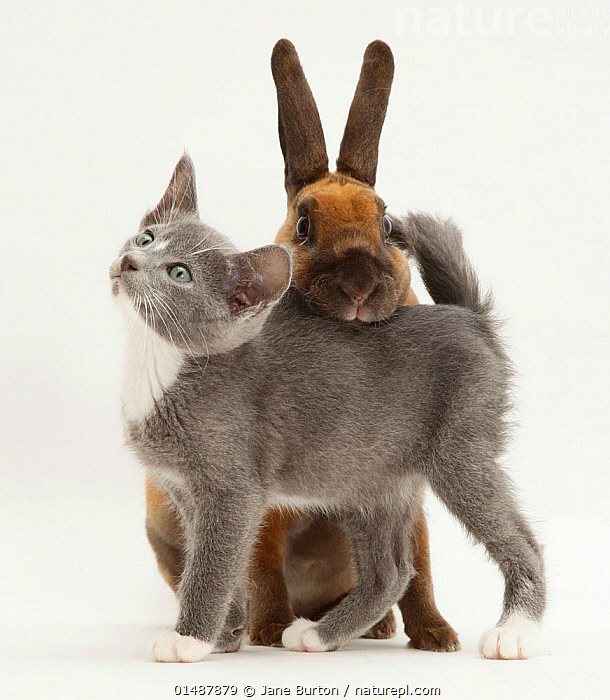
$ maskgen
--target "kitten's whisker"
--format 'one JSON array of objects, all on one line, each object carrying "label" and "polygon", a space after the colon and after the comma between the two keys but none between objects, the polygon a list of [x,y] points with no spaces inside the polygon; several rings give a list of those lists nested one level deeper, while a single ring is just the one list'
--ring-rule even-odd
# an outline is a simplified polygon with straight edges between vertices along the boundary
[{"label": "kitten's whisker", "polygon": [[203,372],[203,370],[197,358],[198,356],[195,352],[191,344],[188,340],[182,327],[175,313],[163,299],[158,294],[157,296],[158,301],[165,307],[169,317],[175,325],[189,353],[193,360]]},{"label": "kitten's whisker", "polygon": [[148,328],[148,313],[147,309],[146,300],[142,297],[144,308],[144,313],[145,327],[144,331],[141,336],[140,341],[138,348],[138,358],[142,355],[146,355]]},{"label": "kitten's whisker", "polygon": [[[151,297],[150,301],[158,315],[160,319],[165,327],[168,334],[171,342],[174,348],[179,355],[180,351],[177,346],[173,338],[172,334],[168,325],[163,317],[162,313],[163,309],[156,304]],[[151,292],[154,295],[153,289]]]},{"label": "kitten's whisker", "polygon": [[161,381],[157,365],[157,354],[156,350],[158,337],[157,339],[156,321],[153,312],[154,308],[154,304],[152,298],[145,293],[146,298],[150,304],[150,313],[152,324],[152,338],[153,354],[152,352],[153,360],[153,369],[158,382],[161,383]]},{"label": "kitten's whisker", "polygon": [[198,243],[193,246],[192,250],[196,248],[200,245],[204,243],[210,236],[209,232],[208,234],[207,232],[206,234]]},{"label": "kitten's whisker", "polygon": [[140,298],[138,293],[136,291],[136,298],[135,302],[138,304],[136,309],[134,300],[130,299],[132,307],[131,309],[132,315],[131,321],[128,330],[128,340],[130,336],[135,324],[138,319],[140,306]]},{"label": "kitten's whisker", "polygon": [[[192,346],[189,342],[183,328],[180,323],[175,312],[169,307],[169,301],[164,301],[162,293],[157,290],[151,290],[150,291],[166,310],[170,318],[175,325],[193,360],[195,362],[202,372],[204,371],[199,362]],[[208,354],[208,360],[209,358],[209,352]]]},{"label": "kitten's whisker", "polygon": [[178,320],[176,313],[169,307],[169,302],[164,300],[160,292],[151,289],[150,291],[155,297],[162,305],[168,314],[171,321],[175,324],[181,335],[186,345],[188,345],[188,342],[182,332],[182,328]]},{"label": "kitten's whisker", "polygon": [[194,255],[196,255],[212,251],[216,251],[220,250],[230,252],[232,252],[233,249],[228,246],[214,246],[216,247],[212,247],[200,250],[194,251],[189,254]]},{"label": "kitten's whisker", "polygon": [[137,302],[137,309],[133,306],[133,317],[130,325],[128,331],[127,339],[128,345],[131,341],[131,338],[136,324],[139,318],[140,318],[141,300],[140,294],[136,292]]},{"label": "kitten's whisker", "polygon": [[206,369],[210,359],[210,357],[208,345],[204,335],[202,331],[200,329],[200,334],[205,345],[206,351],[206,363],[203,369],[204,372]]},{"label": "kitten's whisker", "polygon": [[186,346],[189,353],[194,360],[198,363],[194,350],[188,340],[185,333],[183,328],[179,322],[176,315],[169,307],[161,298],[157,297],[158,301],[163,305],[167,312],[169,317],[175,325],[183,341]]}]

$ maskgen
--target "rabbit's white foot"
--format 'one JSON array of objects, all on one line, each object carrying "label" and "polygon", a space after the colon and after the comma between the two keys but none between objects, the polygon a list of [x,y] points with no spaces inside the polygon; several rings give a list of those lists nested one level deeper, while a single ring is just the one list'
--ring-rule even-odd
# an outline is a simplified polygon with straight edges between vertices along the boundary
[{"label": "rabbit's white foot", "polygon": [[332,648],[322,642],[316,630],[317,623],[303,618],[296,619],[283,633],[282,638],[283,646],[294,651],[319,652],[329,651]]},{"label": "rabbit's white foot", "polygon": [[535,654],[540,625],[521,614],[513,613],[504,622],[484,633],[479,641],[479,650],[482,656],[491,659],[525,659],[530,658]]},{"label": "rabbit's white foot", "polygon": [[213,649],[213,645],[209,643],[190,636],[184,636],[175,631],[164,632],[164,633],[154,640],[151,646],[151,652],[154,659],[161,662],[196,662],[202,660],[211,653]]}]

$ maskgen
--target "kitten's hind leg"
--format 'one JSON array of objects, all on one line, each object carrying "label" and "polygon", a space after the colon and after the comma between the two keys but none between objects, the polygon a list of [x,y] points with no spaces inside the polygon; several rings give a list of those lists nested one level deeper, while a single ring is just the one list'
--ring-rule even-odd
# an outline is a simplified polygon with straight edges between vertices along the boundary
[{"label": "kitten's hind leg", "polygon": [[505,589],[502,615],[497,625],[482,636],[478,649],[484,657],[496,659],[522,659],[531,657],[535,651],[537,637],[546,602],[546,584],[541,550],[525,518],[520,512],[512,494],[511,485],[504,471],[493,460],[483,465],[465,461],[452,461],[448,464],[436,462],[428,474],[433,490],[473,536],[484,545],[491,558],[497,563],[505,579]]},{"label": "kitten's hind leg", "polygon": [[391,513],[382,509],[371,513],[352,513],[342,520],[352,547],[353,559],[357,574],[357,583],[342,600],[317,622],[298,618],[283,634],[284,647],[298,651],[329,651],[337,648],[348,640],[361,635],[374,625],[400,597],[413,573],[410,541],[412,524],[410,514]]}]

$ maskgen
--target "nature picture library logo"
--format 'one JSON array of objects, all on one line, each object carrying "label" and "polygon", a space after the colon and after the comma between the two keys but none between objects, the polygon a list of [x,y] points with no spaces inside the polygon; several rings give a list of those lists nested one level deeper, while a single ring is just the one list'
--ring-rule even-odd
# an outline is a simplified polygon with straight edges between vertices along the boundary
[{"label": "nature picture library logo", "polygon": [[447,36],[451,35],[474,36],[517,36],[522,35],[579,37],[610,37],[610,6],[567,6],[554,8],[542,7],[496,7],[467,5],[460,0],[451,6],[443,7],[428,6],[424,8],[407,6],[396,7],[396,31],[398,35],[417,36]]}]

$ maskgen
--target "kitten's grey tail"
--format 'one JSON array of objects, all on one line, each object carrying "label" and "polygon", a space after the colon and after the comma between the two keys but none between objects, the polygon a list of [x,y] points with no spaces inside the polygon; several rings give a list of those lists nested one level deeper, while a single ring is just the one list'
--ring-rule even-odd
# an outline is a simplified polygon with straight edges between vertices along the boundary
[{"label": "kitten's grey tail", "polygon": [[427,214],[410,212],[408,216],[393,221],[392,240],[414,257],[426,288],[435,303],[463,306],[482,316],[488,316],[492,310],[492,300],[491,295],[482,296],[476,274],[463,248],[462,233],[453,220],[449,219],[444,220]]}]

